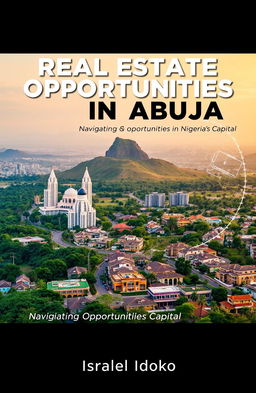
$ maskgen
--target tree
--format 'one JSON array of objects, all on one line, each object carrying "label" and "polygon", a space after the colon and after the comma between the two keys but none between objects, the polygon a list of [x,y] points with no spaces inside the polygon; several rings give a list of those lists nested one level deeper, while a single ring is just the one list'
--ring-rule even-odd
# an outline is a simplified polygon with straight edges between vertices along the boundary
[{"label": "tree", "polygon": [[35,269],[36,274],[39,281],[46,281],[46,282],[51,280],[52,278],[52,274],[50,269],[46,267],[39,267]]},{"label": "tree", "polygon": [[111,230],[109,229],[113,226],[112,225],[111,221],[107,220],[103,220],[105,221],[101,221],[101,225],[103,230],[106,231]]},{"label": "tree", "polygon": [[154,261],[164,262],[163,261],[164,251],[154,251],[151,259]]},{"label": "tree", "polygon": [[51,274],[51,280],[57,280],[66,278],[67,274],[67,264],[61,259],[56,259],[49,259],[44,262],[43,263],[41,266],[43,268],[47,268],[50,270]]},{"label": "tree", "polygon": [[192,269],[189,261],[184,259],[185,258],[179,258],[176,262],[175,264],[176,270],[178,273],[186,276],[190,274]]},{"label": "tree", "polygon": [[189,277],[191,284],[195,284],[196,285],[200,280],[199,281],[199,276],[197,274],[193,273],[189,275]]},{"label": "tree", "polygon": [[21,270],[20,270],[19,266],[12,264],[7,264],[1,269],[0,274],[0,279],[12,282],[15,282],[16,278],[21,274]]},{"label": "tree", "polygon": [[175,313],[180,314],[181,312],[181,316],[182,320],[187,321],[191,320],[193,317],[195,309],[195,307],[193,304],[189,303],[183,303],[183,304],[176,307],[175,312]]},{"label": "tree", "polygon": [[89,284],[93,284],[96,283],[96,279],[95,275],[91,272],[83,273],[85,272],[83,272],[80,277],[81,278],[85,278],[87,280]]},{"label": "tree", "polygon": [[210,312],[209,317],[212,323],[223,323],[227,322],[226,319],[225,314],[221,312]]},{"label": "tree", "polygon": [[243,248],[243,244],[240,238],[236,236],[236,237],[233,238],[232,247],[238,249],[239,249]]},{"label": "tree", "polygon": [[198,271],[199,269],[200,273],[205,274],[206,272],[206,274],[210,272],[210,271],[209,267],[204,264],[202,264],[198,266]]},{"label": "tree", "polygon": [[176,232],[178,227],[177,224],[177,218],[173,217],[170,217],[168,221],[168,226],[172,232]]},{"label": "tree", "polygon": [[214,300],[219,303],[219,302],[223,301],[227,299],[227,296],[228,292],[226,288],[221,287],[217,287],[212,289],[212,296],[213,300]]},{"label": "tree", "polygon": [[98,297],[97,296],[97,301],[101,304],[109,307],[115,302],[120,301],[118,302],[122,301],[122,296],[120,295],[113,296],[113,295],[108,294],[104,294]]},{"label": "tree", "polygon": [[198,299],[198,295],[196,291],[194,291],[191,295],[191,300],[196,302]]},{"label": "tree", "polygon": [[188,302],[188,298],[186,296],[182,296],[178,298],[175,304],[177,306],[179,306],[183,304],[184,303]]},{"label": "tree", "polygon": [[43,315],[46,314],[61,314],[67,312],[63,305],[63,301],[62,297],[57,293],[51,291],[38,289],[40,290],[20,291],[22,292],[17,291],[9,294],[0,298],[0,323],[43,323],[48,322],[48,319],[40,320],[34,320],[29,318],[31,312],[33,315],[34,313]]},{"label": "tree", "polygon": [[197,302],[199,304],[200,308],[199,316],[201,319],[202,314],[203,306],[207,303],[206,296],[204,295],[199,295]]}]

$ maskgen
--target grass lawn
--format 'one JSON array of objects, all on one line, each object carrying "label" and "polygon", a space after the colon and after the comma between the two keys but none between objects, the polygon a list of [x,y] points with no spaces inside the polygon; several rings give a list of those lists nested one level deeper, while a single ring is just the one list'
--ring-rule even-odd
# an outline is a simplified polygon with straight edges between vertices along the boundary
[{"label": "grass lawn", "polygon": [[149,253],[151,248],[152,248],[164,251],[166,247],[170,244],[170,239],[174,237],[172,236],[163,236],[159,237],[152,237],[148,240],[147,241],[148,246],[149,244],[149,248],[147,245],[147,249],[145,252],[146,254]]},{"label": "grass lawn", "polygon": [[106,198],[99,198],[99,202],[95,204],[96,206],[100,207],[117,206],[119,201],[126,202],[128,198],[115,198],[115,201],[117,202],[112,202],[112,198],[108,197],[104,197]]},{"label": "grass lawn", "polygon": [[21,264],[20,269],[23,274],[28,274],[31,270],[32,272],[32,267],[28,265],[22,265]]}]

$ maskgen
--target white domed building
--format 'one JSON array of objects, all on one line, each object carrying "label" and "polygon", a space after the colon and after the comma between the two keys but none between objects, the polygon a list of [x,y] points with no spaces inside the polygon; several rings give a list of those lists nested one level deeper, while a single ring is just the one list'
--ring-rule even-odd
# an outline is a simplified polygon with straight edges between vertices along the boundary
[{"label": "white domed building", "polygon": [[39,208],[41,214],[45,215],[68,214],[68,228],[71,229],[75,226],[79,226],[81,228],[88,228],[96,225],[96,210],[92,206],[92,185],[90,176],[87,168],[87,166],[82,181],[82,187],[78,191],[71,187],[65,190],[61,200],[58,203],[58,182],[54,172],[52,169],[48,182],[48,188],[44,192],[44,206]]},{"label": "white domed building", "polygon": [[77,199],[77,191],[73,188],[68,188],[64,193],[62,199],[57,205],[57,207],[69,209],[73,207]]},{"label": "white domed building", "polygon": [[76,226],[78,226],[81,228],[85,228],[92,227],[96,225],[96,211],[91,205],[88,199],[85,189],[82,188],[78,190],[77,195],[77,199],[73,207],[73,208],[68,211],[68,228],[70,229]]}]

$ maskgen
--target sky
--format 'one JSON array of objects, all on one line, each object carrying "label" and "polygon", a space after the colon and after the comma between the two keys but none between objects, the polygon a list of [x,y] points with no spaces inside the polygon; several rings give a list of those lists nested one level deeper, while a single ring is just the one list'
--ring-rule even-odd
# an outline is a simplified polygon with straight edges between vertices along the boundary
[{"label": "sky", "polygon": [[[256,55],[252,54],[181,54],[145,54],[141,55],[103,54],[96,55],[80,54],[1,54],[0,59],[0,148],[15,148],[31,151],[53,152],[59,154],[68,152],[88,156],[103,155],[112,143],[116,136],[133,139],[151,156],[166,157],[173,150],[181,149],[181,154],[185,154],[183,150],[210,149],[214,146],[221,148],[227,145],[233,146],[233,140],[229,136],[212,133],[205,134],[199,133],[161,133],[125,132],[87,133],[78,131],[80,125],[89,127],[96,126],[126,127],[137,126],[190,126],[197,127],[211,125],[237,126],[237,131],[233,135],[244,154],[256,152],[256,136],[255,132],[256,116]],[[230,98],[217,98],[217,102],[224,117],[221,121],[214,120],[208,121],[202,119],[194,121],[186,119],[177,121],[169,118],[162,120],[127,120],[135,101],[141,101],[130,93],[127,98],[108,98],[104,99],[105,104],[116,99],[117,105],[117,120],[89,120],[88,109],[88,101],[97,101],[97,97],[86,99],[73,92],[67,99],[61,98],[60,94],[53,94],[51,98],[40,97],[33,100],[24,94],[23,89],[24,83],[30,79],[39,79],[44,83],[45,78],[38,76],[38,61],[39,57],[49,57],[55,59],[63,57],[71,57],[73,69],[79,58],[85,57],[92,68],[94,57],[100,57],[103,69],[109,71],[109,77],[90,77],[83,75],[75,78],[69,77],[56,77],[52,78],[60,81],[64,79],[73,79],[77,81],[84,79],[90,79],[96,82],[100,79],[122,79],[116,75],[116,66],[117,58],[124,57],[136,58],[141,57],[147,58],[164,57],[167,65],[172,58],[179,58],[186,74],[185,79],[202,79],[201,66],[197,76],[193,78],[189,74],[185,58],[190,57],[202,58],[211,57],[218,58],[218,76],[208,79],[228,79],[233,81],[234,95]],[[160,98],[154,99],[149,97],[141,99],[148,110],[150,101],[163,101],[167,103],[175,99]],[[149,73],[143,79],[169,79],[163,73],[159,78],[153,75],[153,68],[149,66]],[[189,110],[194,111],[195,98],[189,97]],[[212,99],[201,99],[204,111]],[[125,77],[125,79],[138,79],[138,77]],[[183,98],[177,97],[177,103]],[[166,70],[165,64],[161,70]],[[175,76],[174,78],[183,79]]]}]

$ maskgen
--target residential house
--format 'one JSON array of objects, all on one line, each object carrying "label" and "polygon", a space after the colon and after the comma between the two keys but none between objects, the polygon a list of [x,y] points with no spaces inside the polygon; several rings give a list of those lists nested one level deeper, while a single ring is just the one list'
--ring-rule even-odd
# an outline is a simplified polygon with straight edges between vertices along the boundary
[{"label": "residential house", "polygon": [[122,253],[114,253],[108,257],[108,274],[112,284],[114,291],[123,292],[141,291],[145,290],[147,285],[147,281],[145,277],[137,271],[133,258],[126,257],[126,254]]},{"label": "residential house", "polygon": [[156,309],[157,306],[154,300],[148,296],[132,296],[128,296],[123,298],[124,299],[124,303],[123,306],[126,311],[130,311],[136,308],[143,308],[144,311],[152,310]]},{"label": "residential house", "polygon": [[199,295],[203,295],[205,296],[207,300],[211,300],[211,296],[212,290],[207,287],[202,285],[192,286],[179,286],[181,295],[184,296],[188,297],[189,300],[194,292],[195,293],[199,296]]},{"label": "residential house", "polygon": [[128,230],[128,231],[132,229],[132,226],[128,226],[128,225],[122,222],[123,223],[118,223],[113,225],[112,228],[114,230],[118,230],[116,231],[123,232],[124,230]]},{"label": "residential house", "polygon": [[3,294],[7,294],[10,290],[12,286],[11,282],[3,280],[0,280],[0,292]]},{"label": "residential house", "polygon": [[148,233],[160,233],[164,234],[164,231],[160,224],[154,221],[149,221],[145,226]]},{"label": "residential house", "polygon": [[31,288],[31,284],[30,280],[26,275],[22,274],[16,278],[16,281],[12,288],[14,288],[19,291],[26,290]]},{"label": "residential house", "polygon": [[118,241],[118,244],[120,244],[123,250],[126,251],[135,252],[140,251],[143,247],[144,239],[142,238],[137,237],[133,235],[125,235],[121,237],[120,237]]},{"label": "residential house", "polygon": [[30,243],[37,243],[44,244],[48,242],[43,238],[38,236],[27,236],[25,237],[20,237],[14,238],[11,240],[16,241],[20,241],[18,242],[25,246],[29,244]]},{"label": "residential house", "polygon": [[217,270],[216,274],[216,278],[225,283],[230,284],[235,286],[239,286],[245,284],[251,284],[251,283],[256,281],[256,265],[244,265],[234,264],[230,264],[228,265],[224,265]]},{"label": "residential house", "polygon": [[248,294],[244,295],[228,295],[227,297],[227,301],[224,301],[220,302],[220,308],[228,312],[237,314],[241,308],[247,308],[251,310],[251,311],[256,310],[256,302],[253,300],[252,295]]},{"label": "residential house", "polygon": [[175,307],[175,303],[178,299],[180,296],[180,291],[179,287],[175,286],[166,286],[160,285],[162,286],[150,286],[148,289],[148,294],[151,299],[153,299],[156,304],[158,309],[168,309],[173,308]]},{"label": "residential house", "polygon": [[82,273],[87,273],[87,268],[79,266],[76,266],[72,267],[68,269],[67,268],[67,273],[68,279],[72,279],[79,278]]},{"label": "residential house", "polygon": [[154,262],[149,262],[145,268],[145,272],[154,274],[155,275],[157,280],[162,283],[166,285],[176,285],[183,282],[183,276],[175,271],[170,265],[163,263],[158,262],[156,261],[152,261]]},{"label": "residential house", "polygon": [[47,285],[47,289],[50,290],[57,292],[67,298],[71,297],[79,297],[87,295],[89,292],[89,285],[86,279],[79,280],[75,279],[71,280],[56,281],[48,282]]}]

